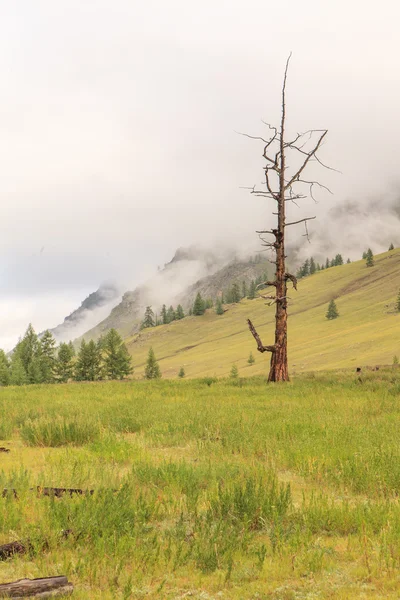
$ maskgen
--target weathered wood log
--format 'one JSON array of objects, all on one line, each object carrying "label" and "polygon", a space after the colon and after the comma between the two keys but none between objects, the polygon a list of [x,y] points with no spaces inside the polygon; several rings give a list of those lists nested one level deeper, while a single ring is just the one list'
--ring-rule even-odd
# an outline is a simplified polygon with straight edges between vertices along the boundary
[{"label": "weathered wood log", "polygon": [[6,544],[0,545],[0,560],[4,560],[11,557],[15,554],[23,554],[27,552],[29,546],[29,542],[15,541]]},{"label": "weathered wood log", "polygon": [[70,595],[73,591],[73,586],[65,576],[57,576],[53,577],[33,579],[22,579],[15,582],[0,584],[0,598],[9,598],[20,599],[28,597],[45,598]]},{"label": "weathered wood log", "polygon": [[11,452],[10,451],[10,449],[9,448],[1,447],[0,448],[0,452],[7,453]]},{"label": "weathered wood log", "polygon": [[[95,491],[91,489],[85,490],[78,488],[67,488],[45,487],[37,486],[34,488],[30,488],[30,491],[36,491],[39,497],[42,496],[50,496],[61,497],[66,494],[70,496],[77,495],[93,495]],[[2,497],[7,497],[8,495],[12,495],[16,498],[18,498],[18,490],[11,488],[4,488],[2,492]]]}]

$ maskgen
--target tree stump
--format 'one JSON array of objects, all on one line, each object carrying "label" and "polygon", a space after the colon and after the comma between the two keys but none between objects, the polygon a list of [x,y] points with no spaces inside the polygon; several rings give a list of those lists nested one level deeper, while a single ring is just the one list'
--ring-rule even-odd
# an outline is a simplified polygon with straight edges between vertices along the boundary
[{"label": "tree stump", "polygon": [[22,579],[15,582],[0,584],[0,598],[7,598],[22,599],[27,597],[44,598],[58,597],[70,595],[73,591],[73,586],[65,576],[56,576],[54,577],[31,579]]}]

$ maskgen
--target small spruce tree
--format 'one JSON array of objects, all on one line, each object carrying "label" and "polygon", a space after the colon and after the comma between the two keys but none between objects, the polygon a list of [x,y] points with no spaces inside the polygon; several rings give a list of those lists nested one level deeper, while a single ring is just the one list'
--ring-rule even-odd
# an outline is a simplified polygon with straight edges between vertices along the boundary
[{"label": "small spruce tree", "polygon": [[176,318],[175,312],[173,307],[172,305],[168,308],[167,313],[167,322],[169,323],[173,322]]},{"label": "small spruce tree", "polygon": [[224,313],[222,302],[221,298],[217,298],[215,311],[217,315],[223,315]]},{"label": "small spruce tree", "polygon": [[145,312],[144,318],[141,325],[141,329],[150,328],[155,326],[156,325],[155,320],[154,313],[151,306],[147,306]]},{"label": "small spruce tree", "polygon": [[178,304],[176,311],[176,319],[179,320],[183,319],[185,316],[182,305],[180,304]]},{"label": "small spruce tree", "polygon": [[54,377],[56,382],[62,383],[66,383],[73,377],[74,367],[73,361],[74,357],[74,351],[70,344],[65,343],[61,343],[58,349],[57,357],[54,368]]},{"label": "small spruce tree", "polygon": [[238,368],[236,364],[233,364],[230,373],[230,378],[235,379],[237,379],[239,375]]},{"label": "small spruce tree", "polygon": [[50,331],[46,330],[43,334],[39,342],[40,348],[39,363],[41,374],[41,381],[44,383],[50,383],[54,381],[54,371],[56,360],[56,340]]},{"label": "small spruce tree", "polygon": [[104,355],[104,369],[106,377],[113,380],[118,379],[122,379],[132,373],[131,358],[125,344],[118,332],[114,329],[110,329],[104,339],[103,347]]},{"label": "small spruce tree", "polygon": [[256,284],[254,280],[252,280],[249,287],[248,299],[254,299],[256,296]]},{"label": "small spruce tree", "polygon": [[310,275],[314,274],[315,273],[317,269],[316,264],[313,257],[311,257],[310,260],[309,267],[309,271]]},{"label": "small spruce tree", "polygon": [[193,315],[198,316],[202,315],[204,314],[206,309],[204,300],[203,300],[201,295],[200,292],[198,292],[195,299],[193,306]]},{"label": "small spruce tree", "polygon": [[365,260],[367,257],[367,251],[364,251],[362,255],[362,259]]},{"label": "small spruce tree", "polygon": [[249,356],[247,361],[249,365],[251,365],[255,363],[255,359],[252,352],[250,352]]},{"label": "small spruce tree", "polygon": [[161,378],[161,372],[152,347],[149,350],[145,370],[145,378],[150,380],[151,379],[157,379]]},{"label": "small spruce tree", "polygon": [[163,304],[161,312],[162,323],[165,324],[169,323],[168,322],[168,319],[166,306],[167,305]]},{"label": "small spruce tree", "polygon": [[180,378],[184,378],[185,376],[185,370],[183,366],[182,366],[179,371],[178,376]]},{"label": "small spruce tree", "polygon": [[369,267],[373,267],[374,265],[374,259],[372,251],[369,247],[366,254],[366,266]]},{"label": "small spruce tree", "polygon": [[242,299],[246,298],[247,294],[247,285],[245,280],[243,280],[242,283]]},{"label": "small spruce tree", "polygon": [[239,286],[237,282],[234,282],[231,288],[231,302],[234,303],[239,303],[241,298],[240,290]]},{"label": "small spruce tree", "polygon": [[399,290],[397,298],[395,307],[397,312],[400,312],[400,290]]},{"label": "small spruce tree", "polygon": [[389,247],[389,251],[390,251],[394,250],[394,246],[392,242]]},{"label": "small spruce tree", "polygon": [[331,320],[336,318],[340,315],[339,314],[335,301],[332,299],[329,304],[328,309],[326,314],[326,318],[329,320]]}]

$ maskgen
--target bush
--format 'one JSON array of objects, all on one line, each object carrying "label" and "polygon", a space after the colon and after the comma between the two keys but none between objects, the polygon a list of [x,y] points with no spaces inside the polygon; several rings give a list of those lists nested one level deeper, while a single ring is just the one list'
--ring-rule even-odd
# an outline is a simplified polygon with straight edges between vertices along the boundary
[{"label": "bush", "polygon": [[30,420],[25,422],[20,431],[23,441],[29,446],[58,447],[60,446],[71,445],[79,446],[95,440],[99,437],[100,430],[98,424],[75,420],[70,421],[60,418],[53,420],[46,418],[42,418],[34,421]]}]

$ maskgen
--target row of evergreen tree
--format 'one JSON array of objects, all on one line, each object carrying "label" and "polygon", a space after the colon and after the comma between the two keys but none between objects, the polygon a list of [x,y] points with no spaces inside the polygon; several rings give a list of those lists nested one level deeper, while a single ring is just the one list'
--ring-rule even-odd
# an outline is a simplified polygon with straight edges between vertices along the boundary
[{"label": "row of evergreen tree", "polygon": [[[337,254],[333,259],[326,258],[325,264],[321,264],[318,262],[316,262],[314,258],[306,259],[305,261],[298,270],[296,275],[298,279],[314,274],[316,272],[327,269],[332,267],[339,266],[344,264],[343,258],[341,254]],[[350,259],[347,259],[347,263],[351,263]]]},{"label": "row of evergreen tree", "polygon": [[93,381],[105,379],[121,379],[133,372],[130,355],[121,337],[115,329],[111,329],[108,333],[96,342],[82,340],[77,356],[72,343],[62,343],[57,347],[56,340],[50,331],[46,331],[39,337],[30,323],[25,333],[16,346],[9,358],[3,350],[0,350],[0,385],[19,385],[43,383],[65,383],[72,379],[78,381]]}]

